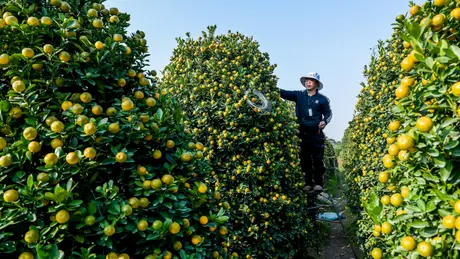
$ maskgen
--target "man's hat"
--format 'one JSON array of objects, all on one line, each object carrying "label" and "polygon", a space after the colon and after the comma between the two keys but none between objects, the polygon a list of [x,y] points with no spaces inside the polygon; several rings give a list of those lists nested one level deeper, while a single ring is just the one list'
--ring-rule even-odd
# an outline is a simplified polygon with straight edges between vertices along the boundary
[{"label": "man's hat", "polygon": [[323,85],[320,80],[320,75],[318,73],[314,72],[311,72],[306,75],[308,76],[304,76],[300,78],[300,83],[301,81],[302,86],[305,86],[305,82],[307,78],[315,79],[318,83],[318,88],[316,89],[321,90],[323,87]]}]

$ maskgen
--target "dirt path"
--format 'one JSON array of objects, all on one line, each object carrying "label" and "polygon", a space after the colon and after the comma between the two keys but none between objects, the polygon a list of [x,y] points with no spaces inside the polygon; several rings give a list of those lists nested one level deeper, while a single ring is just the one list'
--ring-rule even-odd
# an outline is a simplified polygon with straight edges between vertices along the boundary
[{"label": "dirt path", "polygon": [[[339,223],[328,223],[330,228],[329,229],[329,240],[328,244],[324,247],[323,252],[319,258],[322,259],[358,259],[354,254],[351,246],[348,242],[347,238],[341,224]],[[340,197],[333,200],[340,212],[344,211],[346,203],[345,199]],[[343,222],[345,226],[346,224],[347,217]]]}]

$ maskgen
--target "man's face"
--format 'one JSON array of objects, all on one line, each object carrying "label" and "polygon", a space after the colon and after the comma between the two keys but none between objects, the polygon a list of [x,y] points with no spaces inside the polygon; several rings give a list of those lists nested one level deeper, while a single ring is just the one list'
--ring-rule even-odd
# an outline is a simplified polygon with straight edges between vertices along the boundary
[{"label": "man's face", "polygon": [[318,85],[318,83],[315,79],[307,78],[305,81],[305,88],[310,91],[316,89]]}]

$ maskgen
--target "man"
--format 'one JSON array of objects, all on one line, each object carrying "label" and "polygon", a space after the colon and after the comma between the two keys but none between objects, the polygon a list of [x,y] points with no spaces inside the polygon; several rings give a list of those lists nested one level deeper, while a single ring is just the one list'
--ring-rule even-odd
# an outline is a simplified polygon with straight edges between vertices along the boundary
[{"label": "man", "polygon": [[323,89],[323,84],[321,83],[319,74],[313,72],[300,78],[300,82],[306,89],[302,91],[293,91],[281,90],[281,98],[296,102],[296,115],[300,125],[301,151],[300,157],[302,168],[305,174],[305,178],[306,186],[303,190],[310,191],[322,191],[324,185],[323,178],[325,171],[323,160],[324,152],[324,145],[325,137],[322,131],[331,120],[332,116],[332,112],[330,108],[329,99],[317,91]]}]

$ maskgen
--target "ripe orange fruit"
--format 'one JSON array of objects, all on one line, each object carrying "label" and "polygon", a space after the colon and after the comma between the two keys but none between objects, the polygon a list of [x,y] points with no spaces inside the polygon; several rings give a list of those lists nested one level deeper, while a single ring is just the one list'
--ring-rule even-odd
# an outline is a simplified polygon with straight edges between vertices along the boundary
[{"label": "ripe orange fruit", "polygon": [[401,245],[406,251],[410,251],[414,249],[416,247],[416,243],[415,239],[411,236],[406,236],[401,239]]},{"label": "ripe orange fruit", "polygon": [[411,7],[410,9],[410,13],[413,17],[414,16],[420,11],[420,6],[416,5],[415,5]]},{"label": "ripe orange fruit", "polygon": [[180,226],[177,222],[173,222],[169,227],[169,232],[172,234],[176,234],[180,232]]},{"label": "ripe orange fruit", "polygon": [[48,26],[52,25],[53,22],[52,19],[46,16],[43,16],[40,20],[41,24],[47,25]]},{"label": "ripe orange fruit", "polygon": [[398,87],[395,91],[396,98],[400,99],[403,98],[407,97],[409,94],[409,88],[408,86],[404,86],[402,85]]},{"label": "ripe orange fruit", "polygon": [[191,238],[193,239],[191,240],[193,245],[198,245],[201,241],[201,237],[199,235],[195,235]]},{"label": "ripe orange fruit", "polygon": [[99,41],[98,40],[95,44],[96,49],[100,50],[104,49],[105,45],[103,42]]},{"label": "ripe orange fruit", "polygon": [[146,99],[146,104],[150,107],[152,107],[156,105],[156,100],[154,98],[150,97]]},{"label": "ripe orange fruit", "polygon": [[457,214],[460,214],[460,200],[457,200],[454,205],[454,209]]},{"label": "ripe orange fruit", "polygon": [[143,232],[143,231],[147,230],[147,229],[149,225],[147,221],[143,219],[141,220],[137,223],[137,227],[139,231]]},{"label": "ripe orange fruit", "polygon": [[408,150],[414,146],[414,140],[411,136],[403,134],[403,135],[398,136],[397,141],[397,145],[400,150]]},{"label": "ripe orange fruit", "polygon": [[452,93],[454,96],[459,97],[460,95],[460,82],[458,82],[452,85],[452,90],[451,88]]},{"label": "ripe orange fruit", "polygon": [[388,154],[392,155],[393,156],[399,155],[398,154],[400,150],[396,144],[393,144],[389,146],[388,150]]},{"label": "ripe orange fruit", "polygon": [[100,29],[103,28],[104,25],[102,20],[98,19],[94,19],[92,23],[92,24],[96,29]]},{"label": "ripe orange fruit", "polygon": [[402,198],[401,194],[397,193],[391,196],[390,201],[393,206],[397,207],[401,206],[402,202],[403,202],[403,198]]},{"label": "ripe orange fruit", "polygon": [[399,129],[401,124],[400,123],[399,121],[393,121],[389,124],[388,129],[391,131],[395,131]]},{"label": "ripe orange fruit", "polygon": [[59,211],[58,211],[55,217],[57,222],[61,224],[64,224],[69,221],[70,217],[70,215],[68,211],[66,210],[61,210]]},{"label": "ripe orange fruit", "polygon": [[384,183],[388,182],[389,178],[389,173],[387,172],[381,172],[379,175],[379,181],[383,183]]},{"label": "ripe orange fruit", "polygon": [[125,79],[123,78],[119,78],[117,82],[117,85],[120,87],[122,87],[126,86],[127,83]]},{"label": "ripe orange fruit", "polygon": [[382,195],[381,201],[383,205],[387,205],[390,204],[390,196],[386,195],[384,195],[383,197]]},{"label": "ripe orange fruit", "polygon": [[9,64],[9,55],[5,54],[1,54],[0,57],[0,65],[5,65]]},{"label": "ripe orange fruit", "polygon": [[39,232],[35,230],[30,230],[25,234],[24,239],[28,244],[33,244],[37,242],[39,238]]},{"label": "ripe orange fruit", "polygon": [[110,108],[107,108],[106,113],[107,116],[113,116],[117,114],[117,112],[116,108],[112,107],[108,107]]},{"label": "ripe orange fruit", "polygon": [[455,236],[457,243],[460,243],[460,231],[456,231],[456,235]]},{"label": "ripe orange fruit", "polygon": [[400,150],[398,154],[398,159],[403,162],[408,161],[410,157],[410,152],[409,154],[408,150]]},{"label": "ripe orange fruit", "polygon": [[432,25],[435,26],[442,26],[443,22],[444,24],[445,18],[446,18],[444,14],[438,14],[434,16],[432,20]]},{"label": "ripe orange fruit", "polygon": [[70,164],[70,165],[74,165],[78,163],[79,162],[79,158],[77,154],[75,152],[71,152],[66,155],[66,162]]},{"label": "ripe orange fruit", "polygon": [[7,202],[14,202],[18,200],[19,198],[19,194],[17,190],[11,189],[4,192],[3,197],[4,201]]},{"label": "ripe orange fruit", "polygon": [[408,72],[414,68],[415,64],[415,62],[410,58],[408,57],[404,59],[403,60],[401,63],[401,67],[404,71]]},{"label": "ripe orange fruit", "polygon": [[57,138],[56,138],[52,140],[50,144],[53,149],[55,149],[59,147],[62,147],[63,145],[63,144],[62,140],[61,140]]},{"label": "ripe orange fruit", "polygon": [[401,86],[405,86],[409,87],[413,86],[415,82],[415,78],[411,77],[404,77],[401,82]]},{"label": "ripe orange fruit", "polygon": [[16,80],[18,81],[13,82],[12,87],[15,92],[23,92],[25,90],[25,86],[26,87],[24,82],[20,80]]},{"label": "ripe orange fruit", "polygon": [[390,234],[392,230],[392,225],[388,222],[384,222],[381,227],[382,229],[382,233],[385,234]]},{"label": "ripe orange fruit", "polygon": [[424,116],[425,117],[421,117],[417,120],[416,125],[417,129],[421,131],[422,132],[428,132],[432,129],[433,125],[433,122],[431,118]]},{"label": "ripe orange fruit", "polygon": [[134,103],[128,98],[124,100],[121,105],[123,111],[129,111],[133,109],[134,107]]},{"label": "ripe orange fruit", "polygon": [[153,154],[153,158],[156,159],[160,159],[162,156],[162,152],[159,150],[154,150]]},{"label": "ripe orange fruit", "polygon": [[401,186],[401,196],[404,198],[408,197],[410,190],[407,186],[403,186],[402,188]]},{"label": "ripe orange fruit", "polygon": [[139,206],[143,208],[147,208],[148,207],[150,203],[148,199],[144,197],[140,199],[139,200]]},{"label": "ripe orange fruit", "polygon": [[205,216],[201,216],[199,220],[200,224],[205,225],[208,223],[208,218]]},{"label": "ripe orange fruit", "polygon": [[157,190],[161,189],[162,185],[162,181],[159,179],[155,179],[151,181],[151,185],[152,189]]},{"label": "ripe orange fruit", "polygon": [[145,167],[143,166],[138,166],[137,170],[137,174],[141,176],[145,175],[149,174],[148,173]]},{"label": "ripe orange fruit", "polygon": [[454,9],[453,9],[450,14],[455,20],[460,20],[460,8],[458,7]]},{"label": "ripe orange fruit", "polygon": [[433,3],[435,6],[441,7],[445,5],[446,1],[447,0],[434,0]]},{"label": "ripe orange fruit", "polygon": [[112,134],[116,134],[120,131],[120,127],[118,123],[111,123],[108,128],[109,132],[114,133]]},{"label": "ripe orange fruit", "polygon": [[99,105],[94,105],[92,108],[92,113],[96,116],[98,116],[102,114],[103,112],[103,108]]},{"label": "ripe orange fruit", "polygon": [[37,153],[40,152],[41,148],[41,146],[39,142],[35,141],[31,141],[28,145],[28,150],[33,153]]},{"label": "ripe orange fruit", "polygon": [[23,131],[23,135],[25,139],[30,141],[35,139],[37,137],[37,133],[38,134],[36,129],[32,127],[28,127]]},{"label": "ripe orange fruit", "polygon": [[143,99],[144,97],[144,93],[140,91],[136,91],[135,94],[135,98],[138,99]]},{"label": "ripe orange fruit", "polygon": [[92,96],[91,94],[87,92],[83,92],[82,94],[81,92],[80,99],[83,103],[88,103],[92,101]]},{"label": "ripe orange fruit", "polygon": [[110,225],[109,225],[105,227],[104,230],[104,234],[107,236],[111,236],[115,234],[116,230],[114,226]]},{"label": "ripe orange fruit", "polygon": [[206,193],[207,189],[207,187],[204,183],[200,182],[199,185],[198,189],[199,193]]},{"label": "ripe orange fruit", "polygon": [[168,140],[166,144],[167,148],[171,149],[174,148],[175,144],[173,140]]},{"label": "ripe orange fruit", "polygon": [[164,183],[166,185],[171,185],[174,181],[174,177],[168,174],[164,174],[166,175],[163,175],[161,180],[163,184]]},{"label": "ripe orange fruit", "polygon": [[18,258],[19,259],[34,259],[34,255],[32,253],[28,252],[23,252],[23,254],[22,252]]},{"label": "ripe orange fruit", "polygon": [[18,23],[18,19],[15,16],[11,15],[9,16],[5,17],[7,18],[4,17],[4,20],[7,25],[12,25],[14,23]]},{"label": "ripe orange fruit", "polygon": [[23,51],[21,52],[24,57],[26,58],[30,58],[34,57],[35,54],[34,53],[33,49],[29,48],[25,48],[21,50]]},{"label": "ripe orange fruit", "polygon": [[192,160],[192,156],[190,152],[184,152],[186,153],[182,153],[181,156],[181,161],[186,162],[190,162]]},{"label": "ripe orange fruit", "polygon": [[2,137],[0,137],[0,150],[6,149],[4,148],[8,145],[7,144],[6,140]]},{"label": "ripe orange fruit", "polygon": [[96,150],[92,147],[89,147],[84,150],[84,156],[89,159],[93,159],[95,158],[97,154]]},{"label": "ripe orange fruit", "polygon": [[139,84],[142,86],[148,86],[150,83],[148,79],[146,78],[140,78],[139,80]]},{"label": "ripe orange fruit", "polygon": [[386,154],[383,158],[383,163],[385,167],[389,169],[394,167],[395,165],[394,161],[392,160],[394,160],[394,156],[392,156],[388,154]]},{"label": "ripe orange fruit", "polygon": [[95,134],[97,132],[97,128],[95,124],[91,122],[84,125],[84,132],[89,136]]},{"label": "ripe orange fruit", "polygon": [[65,101],[61,104],[61,108],[65,111],[69,110],[69,108],[73,106],[72,102],[69,101]]},{"label": "ripe orange fruit", "polygon": [[455,223],[456,219],[455,216],[451,215],[446,215],[448,216],[443,217],[442,221],[442,225],[446,228],[448,229],[452,229],[455,228]]},{"label": "ripe orange fruit", "polygon": [[114,34],[113,36],[113,40],[116,42],[120,42],[123,41],[123,36],[119,34]]},{"label": "ripe orange fruit", "polygon": [[88,17],[93,18],[97,17],[98,15],[98,13],[96,9],[90,8],[92,9],[89,9],[87,13]]},{"label": "ripe orange fruit", "polygon": [[383,254],[381,249],[379,248],[373,248],[372,252],[371,250],[371,255],[373,259],[379,259],[383,258]]},{"label": "ripe orange fruit", "polygon": [[68,52],[64,51],[63,51],[59,53],[59,59],[64,62],[69,62],[71,58],[71,56]]},{"label": "ripe orange fruit", "polygon": [[51,125],[50,127],[53,132],[58,132],[58,133],[63,131],[64,129],[64,124],[60,121],[54,121]]},{"label": "ripe orange fruit", "polygon": [[417,249],[420,255],[424,257],[428,257],[432,255],[433,251],[433,248],[431,244],[425,241],[422,242],[417,245]]},{"label": "ripe orange fruit", "polygon": [[224,226],[221,226],[219,229],[219,233],[222,235],[226,235],[228,233],[228,229]]},{"label": "ripe orange fruit", "polygon": [[127,155],[123,152],[119,152],[115,155],[117,156],[115,157],[117,162],[122,163],[124,163],[127,159]]},{"label": "ripe orange fruit", "polygon": [[114,252],[109,252],[111,253],[107,254],[106,259],[119,259],[119,258],[118,254]]}]

